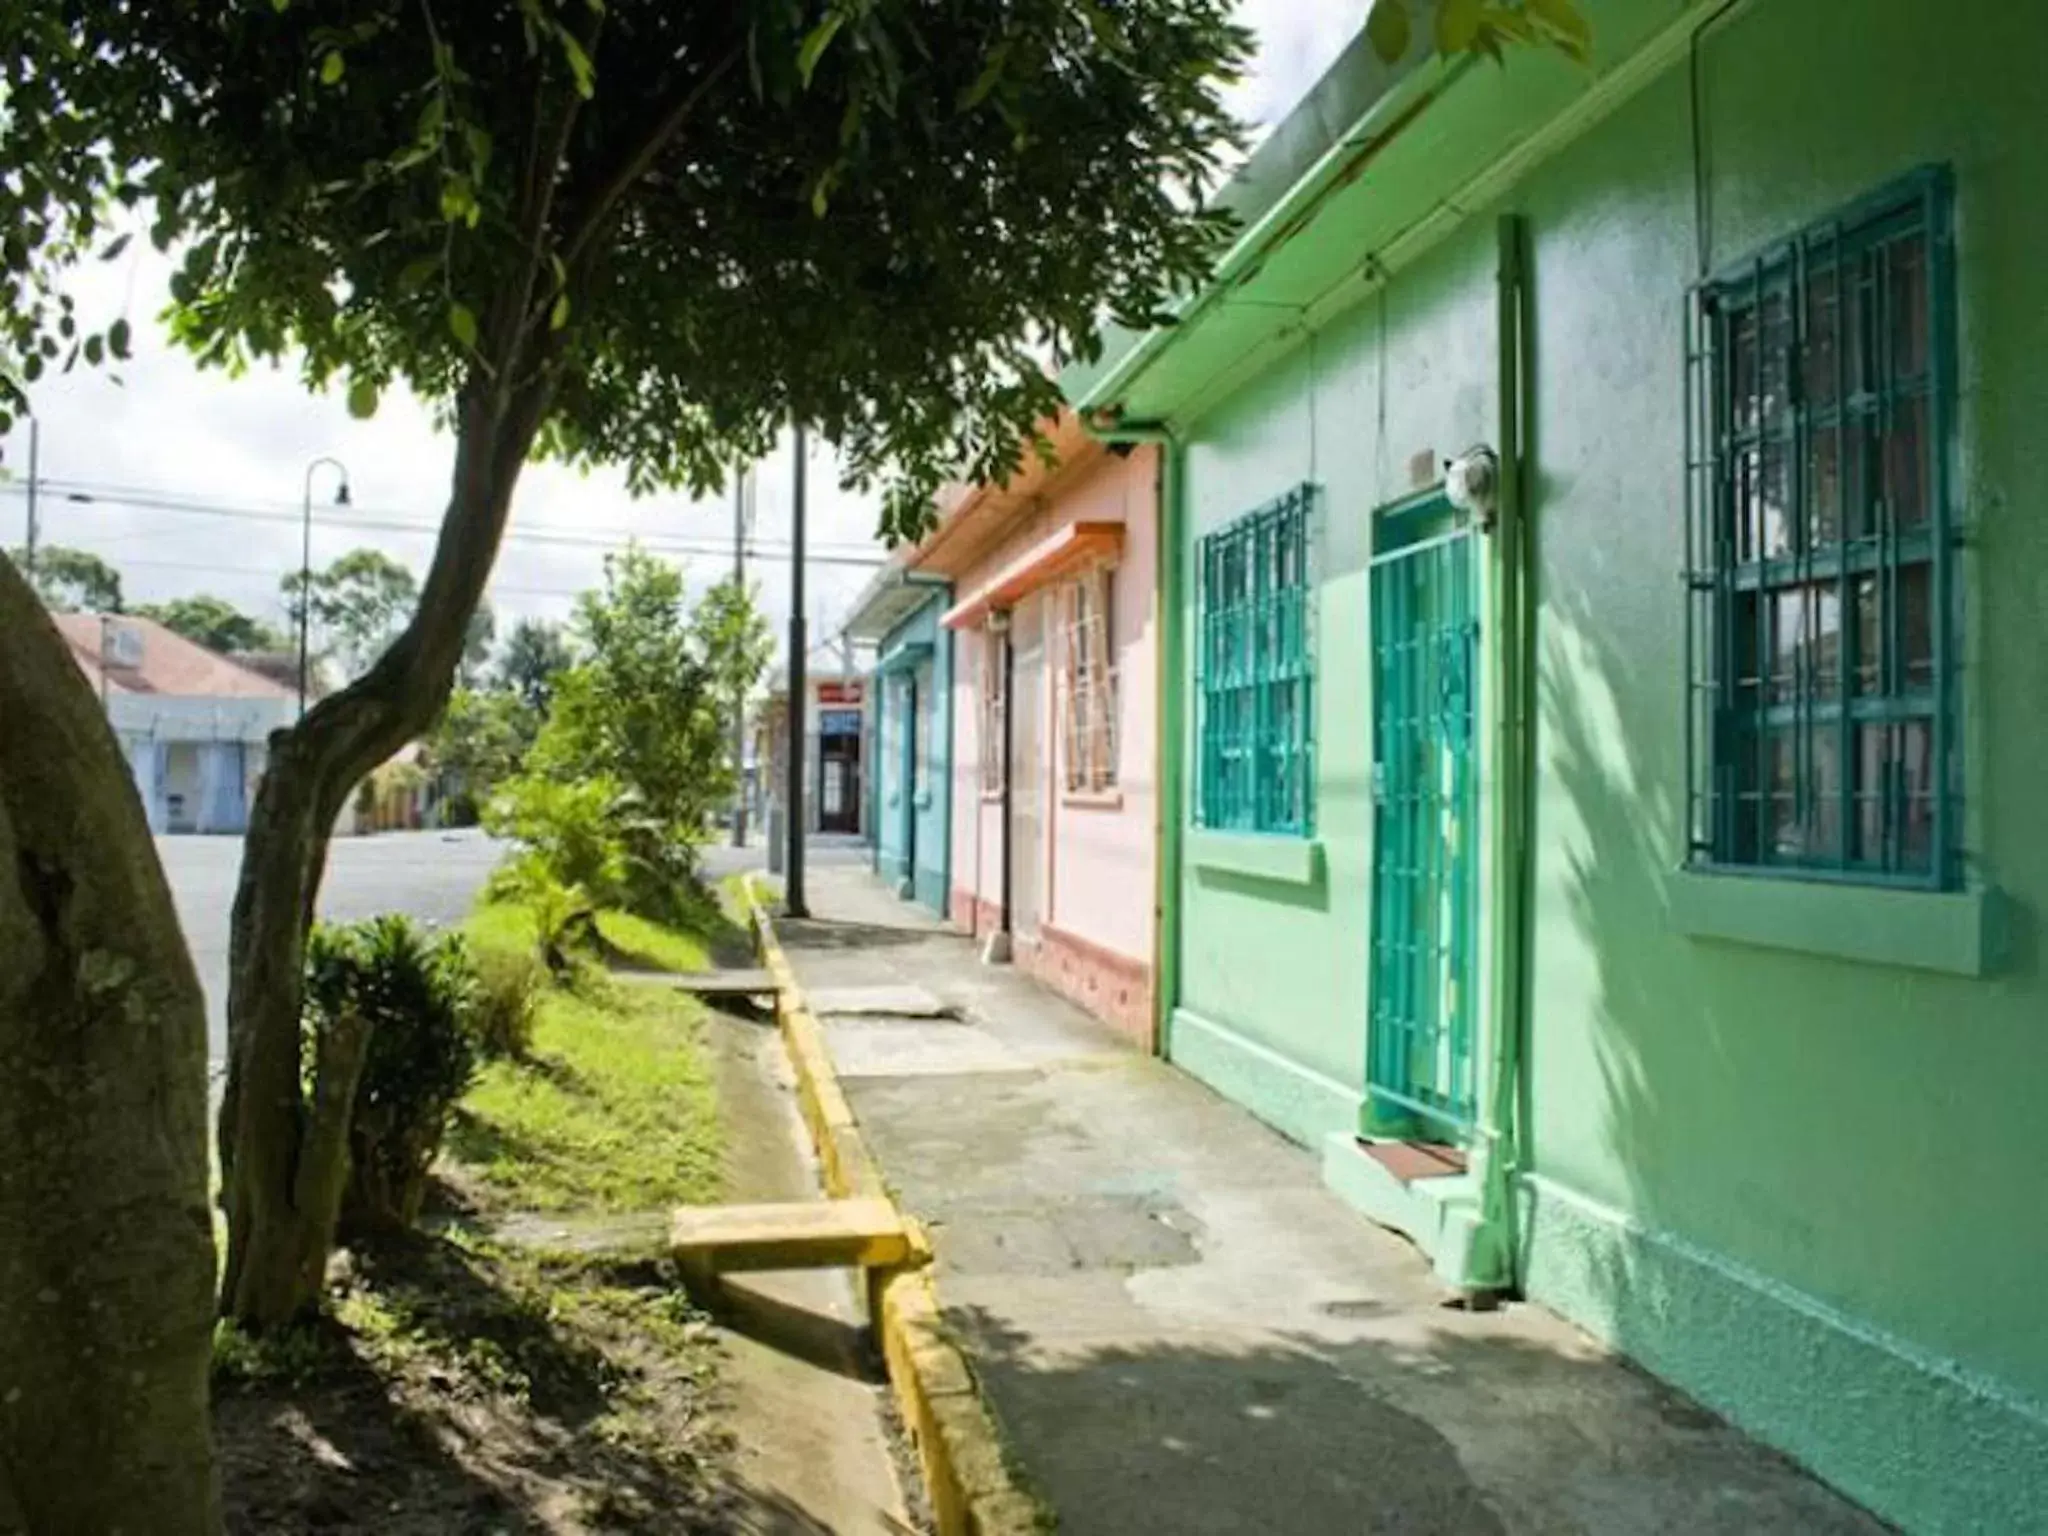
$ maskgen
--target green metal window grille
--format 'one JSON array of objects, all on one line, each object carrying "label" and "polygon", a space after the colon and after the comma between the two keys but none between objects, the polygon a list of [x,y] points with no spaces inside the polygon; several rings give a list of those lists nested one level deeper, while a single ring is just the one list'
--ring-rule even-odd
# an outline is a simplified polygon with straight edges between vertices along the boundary
[{"label": "green metal window grille", "polygon": [[1690,308],[1688,379],[1687,651],[1690,860],[1697,866],[1945,888],[1957,882],[1960,805],[1955,683],[1960,647],[1950,460],[1953,402],[1951,190],[1945,172],[1923,171],[1700,287]]},{"label": "green metal window grille", "polygon": [[1197,559],[1199,592],[1197,821],[1205,827],[1306,836],[1314,832],[1313,619],[1310,570],[1313,487],[1306,483],[1201,539]]}]

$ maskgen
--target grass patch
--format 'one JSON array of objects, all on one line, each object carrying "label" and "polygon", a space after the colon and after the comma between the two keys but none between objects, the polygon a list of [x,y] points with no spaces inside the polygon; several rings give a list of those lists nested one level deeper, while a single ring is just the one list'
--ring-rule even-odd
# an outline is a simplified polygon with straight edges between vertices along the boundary
[{"label": "grass patch", "polygon": [[636,969],[684,973],[706,970],[712,965],[708,940],[622,911],[610,910],[598,913],[596,923],[600,937],[621,962]]},{"label": "grass patch", "polygon": [[532,952],[538,944],[538,929],[533,912],[527,907],[507,902],[487,902],[476,907],[461,927],[474,949],[483,950]]},{"label": "grass patch", "polygon": [[537,1009],[530,1060],[489,1062],[459,1109],[448,1139],[446,1154],[473,1176],[471,1194],[488,1209],[611,1214],[715,1200],[720,1193],[722,1150],[713,1077],[699,1045],[701,1004],[663,988],[601,983],[545,992]]}]

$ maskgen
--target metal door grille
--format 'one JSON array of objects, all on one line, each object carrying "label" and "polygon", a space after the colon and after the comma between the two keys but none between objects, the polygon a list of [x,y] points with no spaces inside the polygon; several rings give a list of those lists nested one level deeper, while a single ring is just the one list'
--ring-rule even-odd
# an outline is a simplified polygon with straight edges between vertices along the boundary
[{"label": "metal door grille", "polygon": [[1474,1120],[1478,815],[1476,744],[1478,625],[1472,535],[1463,529],[1380,556],[1371,569],[1374,700],[1375,885],[1372,931],[1372,988],[1367,1089],[1385,1119],[1419,1118],[1433,1135],[1464,1133]]}]

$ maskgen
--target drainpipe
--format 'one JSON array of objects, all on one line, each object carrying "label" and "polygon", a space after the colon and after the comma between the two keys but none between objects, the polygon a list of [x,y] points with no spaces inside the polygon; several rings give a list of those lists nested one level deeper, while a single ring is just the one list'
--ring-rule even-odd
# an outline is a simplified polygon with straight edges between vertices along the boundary
[{"label": "drainpipe", "polygon": [[1529,941],[1532,871],[1529,836],[1534,788],[1532,680],[1534,650],[1533,545],[1523,469],[1530,315],[1523,218],[1511,213],[1498,220],[1498,381],[1500,408],[1498,542],[1501,707],[1496,720],[1497,777],[1503,787],[1498,810],[1493,1061],[1485,1128],[1489,1138],[1480,1194],[1484,1241],[1474,1255],[1474,1284],[1510,1289],[1519,1283],[1516,1200],[1525,1129],[1524,1065],[1530,1012]]},{"label": "drainpipe", "polygon": [[1014,650],[1010,637],[1010,614],[1006,610],[989,614],[989,633],[1002,635],[1003,650],[1002,665],[1003,712],[1001,752],[1000,836],[999,853],[1000,880],[999,927],[983,947],[983,963],[1007,963],[1013,956],[1012,904],[1013,895],[1012,830],[1012,775],[1014,735]]},{"label": "drainpipe", "polygon": [[1108,442],[1156,445],[1158,453],[1155,481],[1155,579],[1152,597],[1158,652],[1155,662],[1154,822],[1153,977],[1153,1051],[1160,1056],[1170,1056],[1173,1015],[1179,991],[1181,922],[1180,883],[1184,816],[1185,692],[1181,685],[1186,642],[1181,596],[1185,591],[1180,499],[1182,447],[1169,424],[1114,420],[1090,427]]}]

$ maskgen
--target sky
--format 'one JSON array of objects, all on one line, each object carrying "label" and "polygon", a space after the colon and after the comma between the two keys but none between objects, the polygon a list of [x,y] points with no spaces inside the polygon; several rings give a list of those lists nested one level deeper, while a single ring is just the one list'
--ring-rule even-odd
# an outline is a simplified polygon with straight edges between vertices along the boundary
[{"label": "sky", "polygon": [[[344,465],[351,504],[333,505],[340,472],[325,464],[314,471],[312,561],[316,568],[357,546],[372,545],[424,572],[446,491],[453,449],[422,403],[394,389],[367,422],[349,416],[340,390],[313,396],[290,369],[259,368],[239,378],[199,370],[165,342],[155,318],[165,304],[172,262],[138,238],[115,263],[88,263],[72,282],[84,325],[96,328],[125,315],[134,329],[134,357],[118,369],[45,377],[30,393],[37,421],[40,539],[96,552],[120,569],[130,605],[207,591],[280,623],[278,579],[299,565],[301,504],[309,463],[324,455]],[[576,593],[599,580],[604,551],[636,537],[650,550],[683,561],[693,586],[709,584],[730,570],[733,514],[729,495],[695,503],[676,493],[635,500],[618,474],[532,464],[521,477],[509,534],[489,589],[502,632],[517,615],[563,619]],[[1370,0],[1240,0],[1239,16],[1259,36],[1259,57],[1231,93],[1233,109],[1258,135],[1286,115],[1361,25]],[[829,446],[814,444],[807,480],[809,630],[814,643],[829,640],[881,559],[872,500],[840,490]],[[754,494],[759,598],[779,638],[788,618],[791,449],[787,442],[758,469]],[[0,543],[14,548],[24,537],[30,433],[24,423],[0,442]]]}]

